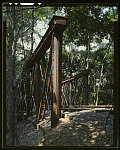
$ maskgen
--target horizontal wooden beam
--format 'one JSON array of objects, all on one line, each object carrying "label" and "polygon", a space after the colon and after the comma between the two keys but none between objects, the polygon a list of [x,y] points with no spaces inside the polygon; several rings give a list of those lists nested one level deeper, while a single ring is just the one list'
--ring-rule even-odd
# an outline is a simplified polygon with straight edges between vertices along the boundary
[{"label": "horizontal wooden beam", "polygon": [[66,106],[65,109],[72,108],[70,109],[79,108],[113,108],[115,106],[111,105],[99,105],[95,106],[85,105],[75,105],[71,106]]},{"label": "horizontal wooden beam", "polygon": [[34,63],[36,60],[41,58],[46,51],[50,48],[52,36],[52,33],[57,30],[57,32],[63,32],[65,29],[67,24],[67,20],[68,18],[60,16],[54,15],[51,20],[49,24],[49,27],[42,39],[38,45],[36,49],[32,55],[27,62],[24,68],[27,69],[31,69],[29,68],[33,67]]},{"label": "horizontal wooden beam", "polygon": [[[86,105],[70,105],[72,106],[69,105],[64,107],[62,106],[61,105],[61,109],[73,109],[78,108],[78,109],[91,108],[114,108],[114,105],[96,105],[98,106],[92,105],[94,106]],[[51,105],[48,106],[51,108]],[[44,106],[41,107],[44,108]]]},{"label": "horizontal wooden beam", "polygon": [[89,74],[90,72],[90,70],[87,70],[83,71],[83,72],[69,78],[62,81],[62,84],[73,81],[74,80],[84,76],[85,75]]}]

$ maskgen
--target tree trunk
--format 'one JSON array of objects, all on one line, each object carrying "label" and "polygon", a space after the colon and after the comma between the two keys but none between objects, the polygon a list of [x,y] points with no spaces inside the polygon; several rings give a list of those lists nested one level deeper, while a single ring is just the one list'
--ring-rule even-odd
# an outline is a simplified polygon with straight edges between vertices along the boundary
[{"label": "tree trunk", "polygon": [[31,39],[31,49],[30,53],[32,54],[33,50],[34,39],[33,38],[34,26],[34,10],[32,8],[32,26]]},{"label": "tree trunk", "polygon": [[4,65],[3,70],[3,74],[2,74],[4,78],[3,79],[4,86],[3,87],[3,115],[4,113],[3,118],[3,128],[4,126],[3,131],[3,136],[4,134],[3,139],[3,146],[6,146],[6,128],[7,130],[6,125],[6,117],[7,119],[6,113],[6,109],[7,111],[6,106],[6,95],[5,90],[6,92],[6,85],[5,87],[6,81],[6,77],[5,79],[6,75],[6,56],[5,58],[6,54],[6,21],[3,21],[3,30],[2,34],[3,42],[2,40],[3,47],[2,51],[3,49],[2,53],[3,52],[2,54],[3,58],[2,56],[3,63],[3,67]]},{"label": "tree trunk", "polygon": [[[86,45],[86,54],[85,65],[85,69],[89,69],[89,65],[90,51],[90,40],[88,35],[88,43]],[[88,75],[89,74],[85,75],[84,79],[84,83],[85,87],[84,85],[85,91],[85,99],[84,104],[87,105],[88,105],[88,81],[89,83],[88,79],[89,81]]]},{"label": "tree trunk", "polygon": [[89,68],[89,64],[90,52],[90,42],[89,35],[87,41],[86,45],[86,49],[85,62],[85,69],[88,69]]},{"label": "tree trunk", "polygon": [[94,93],[93,91],[94,95],[93,97],[94,99],[94,104],[95,102],[95,95],[96,87],[95,76],[94,78],[94,83],[93,81],[94,86],[93,84],[93,89]]},{"label": "tree trunk", "polygon": [[86,69],[90,68],[89,67],[89,63],[90,53],[90,41],[88,37],[88,42],[86,48],[87,46],[87,50],[86,63]]},{"label": "tree trunk", "polygon": [[[23,24],[22,26],[22,35],[21,39],[22,43],[22,47],[24,54],[24,61],[25,59],[25,53],[24,44],[23,35],[24,37],[23,30]],[[23,19],[23,13],[22,15],[22,21]],[[22,9],[23,11],[23,6]],[[23,21],[22,24],[24,23]]]},{"label": "tree trunk", "polygon": [[84,77],[84,87],[85,91],[84,89],[85,97],[84,105],[88,105],[88,75],[87,73]]},{"label": "tree trunk", "polygon": [[72,105],[72,82],[70,82],[70,88],[69,95],[70,105]]},{"label": "tree trunk", "polygon": [[97,94],[96,101],[96,105],[97,107],[99,96],[99,92],[102,79],[103,73],[104,62],[105,56],[106,58],[107,53],[106,53],[103,59],[103,63],[101,67],[100,76],[99,82],[97,90]]},{"label": "tree trunk", "polygon": [[13,12],[9,12],[8,15],[10,20],[10,24],[9,39],[9,49],[8,53],[9,57],[8,62],[9,62],[7,68],[8,66],[8,71],[9,75],[7,81],[8,79],[8,83],[7,87],[8,85],[7,89],[8,88],[7,94],[8,98],[7,107],[7,125],[10,131],[12,131],[12,146],[15,146],[16,142],[15,124],[16,120],[16,81],[15,68],[16,52],[17,35],[16,30],[16,24],[17,24],[16,20],[15,11],[15,7],[9,7],[8,10]]}]

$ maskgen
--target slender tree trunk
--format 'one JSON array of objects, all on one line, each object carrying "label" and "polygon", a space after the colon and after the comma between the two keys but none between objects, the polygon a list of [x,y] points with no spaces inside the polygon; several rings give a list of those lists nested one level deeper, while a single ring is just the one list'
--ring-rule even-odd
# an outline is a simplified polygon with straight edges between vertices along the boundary
[{"label": "slender tree trunk", "polygon": [[104,60],[107,54],[108,53],[106,53],[103,59],[103,62],[101,67],[100,76],[99,82],[97,90],[96,103],[96,107],[98,104],[99,94],[100,86],[102,81],[103,73],[104,64]]},{"label": "slender tree trunk", "polygon": [[8,56],[7,71],[8,69],[7,78],[7,89],[6,93],[7,97],[7,124],[8,130],[11,130],[12,126],[12,122],[11,109],[12,104],[11,100],[13,99],[12,88],[12,50],[13,36],[13,31],[11,26],[10,25],[9,34],[9,45],[8,52]]},{"label": "slender tree trunk", "polygon": [[[25,53],[24,44],[23,35],[24,37],[23,30],[23,25],[22,27],[22,35],[21,39],[22,43],[22,47],[24,54],[24,61],[25,59]],[[23,13],[22,15],[22,20],[23,18]],[[23,10],[23,7],[22,8]],[[22,22],[22,24],[23,24],[23,23]]]},{"label": "slender tree trunk", "polygon": [[33,38],[34,26],[34,10],[32,8],[32,26],[31,39],[31,49],[30,53],[32,54],[33,50],[34,39]]},{"label": "slender tree trunk", "polygon": [[93,88],[94,92],[93,90],[94,93],[94,97],[93,95],[94,99],[94,104],[95,102],[95,95],[96,87],[95,76],[94,78],[94,82],[93,85],[94,83]]},{"label": "slender tree trunk", "polygon": [[88,42],[86,48],[87,46],[87,51],[86,64],[86,69],[90,68],[89,67],[89,63],[90,53],[90,41],[88,37]]},{"label": "slender tree trunk", "polygon": [[9,12],[8,15],[10,20],[10,24],[9,39],[9,57],[8,61],[9,61],[7,68],[8,66],[8,71],[9,75],[7,81],[8,79],[8,91],[7,91],[8,97],[7,114],[8,124],[10,131],[11,129],[12,137],[12,146],[15,146],[16,144],[16,137],[15,137],[16,135],[15,130],[16,132],[15,128],[16,118],[16,79],[15,68],[16,52],[17,35],[16,30],[16,26],[17,22],[15,14],[15,7],[9,7],[8,9],[13,12]]},{"label": "slender tree trunk", "polygon": [[[90,52],[90,43],[89,34],[88,36],[88,41],[86,45],[86,57],[85,62],[86,66],[85,64],[85,69],[88,69],[89,68],[89,64]],[[84,78],[85,92],[85,100],[84,104],[87,105],[88,105],[88,81],[89,83],[88,73]]]},{"label": "slender tree trunk", "polygon": [[70,82],[70,89],[69,93],[70,91],[69,95],[70,105],[72,105],[72,82]]},{"label": "slender tree trunk", "polygon": [[88,69],[89,68],[89,64],[90,52],[90,43],[89,34],[87,40],[86,45],[86,49],[85,62],[85,69]]},{"label": "slender tree trunk", "polygon": [[23,36],[23,34],[21,39],[22,41],[22,47],[24,54],[24,61],[25,59],[25,52],[24,45]]},{"label": "slender tree trunk", "polygon": [[16,56],[16,52],[17,38],[17,20],[15,12],[15,6],[13,9],[14,24],[14,34],[13,49],[13,120],[12,135],[12,143],[15,147],[16,143],[16,124],[17,120],[16,111],[16,73],[15,68]]}]

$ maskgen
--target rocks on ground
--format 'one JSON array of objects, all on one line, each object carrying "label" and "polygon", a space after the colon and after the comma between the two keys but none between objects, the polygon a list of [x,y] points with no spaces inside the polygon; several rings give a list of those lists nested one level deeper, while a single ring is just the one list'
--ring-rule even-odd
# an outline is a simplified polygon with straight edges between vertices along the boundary
[{"label": "rocks on ground", "polygon": [[[108,115],[108,112],[98,112],[83,110],[85,111],[70,112],[72,113],[66,112],[63,114],[64,118],[61,118],[57,127],[55,128],[51,128],[51,125],[50,116],[47,116],[46,119],[39,124],[41,128],[40,130],[37,130],[35,124],[35,115],[28,118],[28,120],[19,122],[17,124],[17,146],[112,146],[113,144],[113,115],[110,115],[109,119],[108,120],[107,128],[108,138],[106,135],[105,127],[106,119]],[[7,138],[8,144],[9,146],[9,135]]]}]

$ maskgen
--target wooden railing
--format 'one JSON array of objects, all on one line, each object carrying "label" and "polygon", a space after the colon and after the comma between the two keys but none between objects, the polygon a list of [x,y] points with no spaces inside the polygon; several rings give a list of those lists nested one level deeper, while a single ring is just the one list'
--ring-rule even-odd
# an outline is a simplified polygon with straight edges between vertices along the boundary
[{"label": "wooden railing", "polygon": [[[88,82],[86,82],[86,78],[88,78],[88,74],[90,73],[90,70],[86,70],[76,75],[62,81],[62,93],[61,97],[62,101],[62,107],[65,107],[71,105],[88,105]],[[81,93],[83,93],[83,96],[81,96]]]},{"label": "wooden railing", "polygon": [[[37,125],[39,121],[43,120],[45,116],[45,111],[47,106],[51,105],[51,127],[53,127],[57,126],[59,119],[61,116],[61,74],[62,72],[61,67],[62,43],[62,35],[67,26],[67,17],[57,16],[55,14],[49,23],[49,27],[36,49],[32,55],[26,62],[24,65],[19,84],[18,83],[19,94],[18,99],[23,99],[23,101],[25,101],[27,109],[27,115],[29,116],[32,110],[33,104],[34,102],[35,104]],[[47,54],[49,56],[46,56],[46,52]]]}]

